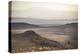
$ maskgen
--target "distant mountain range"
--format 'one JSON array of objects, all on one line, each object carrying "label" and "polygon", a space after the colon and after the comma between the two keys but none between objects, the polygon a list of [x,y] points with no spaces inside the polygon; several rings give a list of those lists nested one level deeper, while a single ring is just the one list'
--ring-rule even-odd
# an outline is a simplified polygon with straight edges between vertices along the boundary
[{"label": "distant mountain range", "polygon": [[17,23],[11,23],[11,29],[22,29],[29,28],[33,28],[40,27],[40,26],[32,24],[20,22],[15,22]]},{"label": "distant mountain range", "polygon": [[40,19],[32,17],[28,17],[26,18],[13,18],[12,17],[11,22],[23,22],[32,24],[44,26],[49,26],[54,25],[52,26],[63,25],[68,23],[72,23],[77,22],[77,19]]},{"label": "distant mountain range", "polygon": [[49,24],[51,25],[49,26],[48,25],[44,26],[32,24],[21,22],[12,22],[11,25],[11,29],[19,29],[32,28],[36,28],[47,27],[56,27],[63,28],[74,27],[78,27],[78,23],[70,23],[62,25],[54,26],[53,24]]}]

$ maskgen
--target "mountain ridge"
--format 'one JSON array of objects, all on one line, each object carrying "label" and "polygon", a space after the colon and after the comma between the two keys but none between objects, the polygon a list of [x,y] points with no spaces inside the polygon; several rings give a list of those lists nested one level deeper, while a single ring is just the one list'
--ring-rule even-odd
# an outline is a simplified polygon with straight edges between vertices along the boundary
[{"label": "mountain ridge", "polygon": [[32,24],[21,22],[13,22],[15,23],[11,23],[11,29],[20,29],[29,28],[33,28],[40,27],[42,26]]}]

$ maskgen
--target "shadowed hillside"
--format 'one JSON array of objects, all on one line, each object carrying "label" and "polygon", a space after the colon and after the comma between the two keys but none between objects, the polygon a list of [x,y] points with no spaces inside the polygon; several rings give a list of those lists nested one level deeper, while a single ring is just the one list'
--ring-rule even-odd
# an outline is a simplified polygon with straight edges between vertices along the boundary
[{"label": "shadowed hillside", "polygon": [[69,40],[65,42],[64,47],[67,49],[77,49],[78,47],[78,23],[70,23],[68,24],[67,24],[59,26],[50,26],[50,28],[54,28],[52,29],[57,28],[59,30],[60,28],[60,31],[57,31],[57,34],[56,32],[53,34],[64,35],[68,35],[70,37],[68,38]]},{"label": "shadowed hillside", "polygon": [[[64,35],[68,35],[70,40],[66,41],[67,43],[65,45],[66,47],[64,48],[70,49],[68,48],[72,49],[77,49],[78,47],[78,23],[69,23],[71,24],[66,24],[58,27],[56,28],[61,28],[62,29],[61,33],[62,31]],[[67,45],[71,45],[68,47],[67,46]]]},{"label": "shadowed hillside", "polygon": [[63,31],[65,35],[67,35],[71,36],[70,39],[71,39],[70,42],[72,48],[74,49],[78,48],[78,23],[70,23],[72,24],[67,24],[64,26],[64,30]]}]

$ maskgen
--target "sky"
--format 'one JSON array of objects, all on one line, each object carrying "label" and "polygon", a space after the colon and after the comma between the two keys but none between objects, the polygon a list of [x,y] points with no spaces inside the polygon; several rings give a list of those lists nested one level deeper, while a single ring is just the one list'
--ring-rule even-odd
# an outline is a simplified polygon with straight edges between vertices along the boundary
[{"label": "sky", "polygon": [[13,3],[12,1],[12,18],[19,18],[17,19],[22,18],[28,19],[27,18],[39,19],[43,19],[47,20],[45,19],[50,20],[59,20],[57,21],[62,20],[75,20],[75,22],[78,17],[78,12],[77,14],[78,10],[78,6],[75,4],[63,4],[57,3],[43,2],[28,2],[20,1],[22,2],[18,1],[14,1]]}]

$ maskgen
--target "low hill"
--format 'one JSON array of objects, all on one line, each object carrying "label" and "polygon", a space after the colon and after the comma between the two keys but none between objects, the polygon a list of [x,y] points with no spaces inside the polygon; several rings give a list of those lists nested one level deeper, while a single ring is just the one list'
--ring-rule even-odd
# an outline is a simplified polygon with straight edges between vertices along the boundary
[{"label": "low hill", "polygon": [[78,27],[78,23],[69,23],[71,24],[67,24],[60,26],[63,28],[72,27],[77,28]]},{"label": "low hill", "polygon": [[[37,49],[33,49],[34,51],[39,51],[39,49],[38,49],[39,47],[51,47],[50,49],[43,49],[43,50],[49,50],[54,48],[55,49],[57,48],[57,49],[61,49],[62,48],[62,45],[59,43],[55,41],[54,41],[42,37],[33,31],[26,31],[26,32],[20,34],[12,35],[12,49],[13,49],[13,52],[16,51],[17,53],[16,48],[20,48],[23,49],[23,51],[25,51],[24,49],[26,49],[26,51],[32,51],[32,47],[37,48]],[[52,47],[53,47],[53,48]],[[29,49],[30,48],[30,49]]]}]

